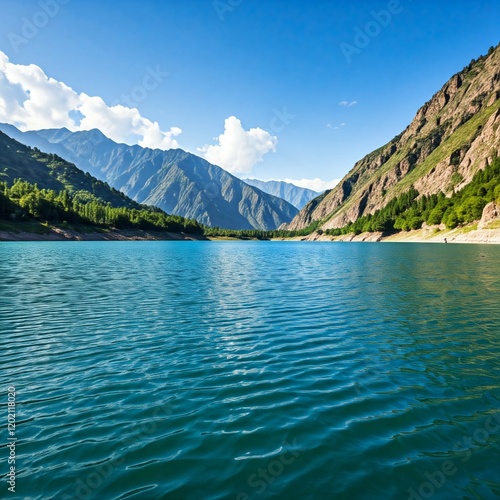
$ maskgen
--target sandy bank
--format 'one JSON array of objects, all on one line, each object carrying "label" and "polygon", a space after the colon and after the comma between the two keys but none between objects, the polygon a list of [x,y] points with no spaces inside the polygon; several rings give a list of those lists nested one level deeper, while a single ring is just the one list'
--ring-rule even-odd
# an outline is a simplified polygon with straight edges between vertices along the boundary
[{"label": "sandy bank", "polygon": [[178,241],[187,240],[207,240],[203,235],[192,235],[184,233],[158,232],[153,232],[137,230],[124,230],[122,231],[114,230],[84,233],[72,230],[57,228],[49,228],[46,233],[39,234],[31,232],[21,231],[17,232],[13,231],[0,231],[0,241],[137,241],[160,240]]},{"label": "sandy bank", "polygon": [[350,234],[337,237],[328,236],[324,234],[313,233],[307,236],[288,239],[285,241],[333,241],[356,242],[381,242],[430,243],[445,243],[445,238],[447,243],[495,244],[500,244],[500,228],[488,229],[476,229],[477,226],[468,226],[451,230],[441,229],[437,227],[428,227],[418,230],[408,231],[386,236],[381,233],[362,233],[358,235]]}]

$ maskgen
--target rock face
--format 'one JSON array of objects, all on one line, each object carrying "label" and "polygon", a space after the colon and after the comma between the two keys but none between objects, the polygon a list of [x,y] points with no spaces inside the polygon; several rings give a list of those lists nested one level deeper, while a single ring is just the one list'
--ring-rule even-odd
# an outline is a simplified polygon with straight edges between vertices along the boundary
[{"label": "rock face", "polygon": [[322,229],[342,227],[385,206],[391,199],[405,191],[412,185],[423,195],[433,194],[442,191],[449,194],[467,184],[478,169],[484,168],[485,164],[500,152],[500,45],[489,51],[488,55],[473,61],[459,73],[453,76],[417,113],[413,121],[403,132],[388,143],[359,161],[334,189],[308,203],[286,228],[291,229],[302,229],[320,219]]},{"label": "rock face", "polygon": [[486,229],[489,224],[497,219],[500,219],[500,206],[494,202],[490,202],[484,207],[481,219],[478,225],[478,229]]},{"label": "rock face", "polygon": [[318,196],[320,193],[309,189],[298,187],[293,184],[281,181],[263,181],[255,179],[244,179],[244,182],[252,186],[254,186],[267,193],[276,196],[285,200],[300,210],[310,201]]},{"label": "rock face", "polygon": [[54,153],[74,163],[81,169],[108,183],[139,203],[157,206],[168,213],[198,220],[202,224],[231,229],[255,229],[272,230],[289,221],[299,212],[294,206],[282,199],[263,192],[256,187],[250,186],[221,168],[211,164],[203,159],[179,149],[166,151],[118,144],[106,137],[98,130],[75,132],[63,129],[22,132],[10,125],[1,124],[0,129],[24,143],[50,153]]}]

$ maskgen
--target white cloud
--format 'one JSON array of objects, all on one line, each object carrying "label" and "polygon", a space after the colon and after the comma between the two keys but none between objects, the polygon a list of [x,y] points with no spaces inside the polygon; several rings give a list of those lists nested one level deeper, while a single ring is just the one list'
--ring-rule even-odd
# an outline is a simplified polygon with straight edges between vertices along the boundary
[{"label": "white cloud", "polygon": [[[333,127],[334,130],[339,130],[341,128],[346,126],[346,123],[342,123],[339,125],[337,125]],[[331,125],[329,128],[332,128]]]},{"label": "white cloud", "polygon": [[357,105],[357,101],[350,101],[352,102],[346,101],[341,101],[340,103],[339,101],[339,106],[346,107],[351,107]]},{"label": "white cloud", "polygon": [[167,132],[161,130],[159,124],[143,117],[136,108],[130,108],[120,105],[109,107],[101,97],[78,93],[65,84],[47,76],[40,67],[33,65],[20,65],[11,63],[6,55],[0,51],[0,122],[10,123],[23,131],[65,127],[72,131],[87,130],[97,128],[114,141],[154,148],[167,149],[180,147],[175,138],[182,133],[181,128],[173,127]]},{"label": "white cloud", "polygon": [[263,157],[270,152],[275,152],[278,140],[276,136],[273,136],[268,132],[260,128],[252,128],[247,131],[243,128],[240,120],[233,115],[225,120],[224,133],[215,138],[217,145],[207,145],[197,150],[211,163],[219,166],[232,173],[249,174],[252,170],[256,163],[263,161]]},{"label": "white cloud", "polygon": [[339,183],[340,179],[335,179],[330,181],[326,181],[319,178],[315,178],[313,179],[303,179],[299,180],[289,179],[282,179],[283,182],[294,184],[296,186],[305,188],[313,190],[317,192],[322,192],[328,189],[332,189],[334,187]]}]

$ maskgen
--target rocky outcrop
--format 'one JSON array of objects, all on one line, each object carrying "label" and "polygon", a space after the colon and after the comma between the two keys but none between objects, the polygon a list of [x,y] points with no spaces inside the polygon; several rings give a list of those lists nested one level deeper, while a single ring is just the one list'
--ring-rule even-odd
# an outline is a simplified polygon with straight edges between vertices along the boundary
[{"label": "rocky outcrop", "polygon": [[481,219],[478,225],[478,229],[487,229],[490,223],[496,220],[500,219],[500,205],[494,202],[490,202],[484,207]]},{"label": "rocky outcrop", "polygon": [[475,173],[500,152],[500,45],[485,56],[473,61],[459,73],[453,76],[431,100],[422,106],[409,126],[389,143],[360,160],[338,185],[319,200],[313,200],[287,225],[287,229],[302,229],[320,219],[322,229],[342,227],[361,216],[373,213],[387,204],[391,199],[405,191],[413,184],[422,196],[442,192],[449,195],[469,182]]}]

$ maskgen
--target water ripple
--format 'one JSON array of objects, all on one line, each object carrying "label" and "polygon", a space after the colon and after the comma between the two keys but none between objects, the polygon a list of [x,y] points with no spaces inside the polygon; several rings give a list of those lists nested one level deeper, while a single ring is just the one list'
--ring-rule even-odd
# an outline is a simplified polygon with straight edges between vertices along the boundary
[{"label": "water ripple", "polygon": [[[0,276],[1,380],[3,391],[15,384],[17,396],[17,499],[218,499],[280,498],[295,499],[401,499],[415,494],[425,499],[432,487],[433,498],[499,498],[498,461],[500,454],[500,256],[496,247],[470,246],[266,243],[72,242],[66,243],[0,243]],[[443,484],[431,483],[429,477],[444,478]],[[6,413],[7,400],[0,401],[1,412]]]}]

